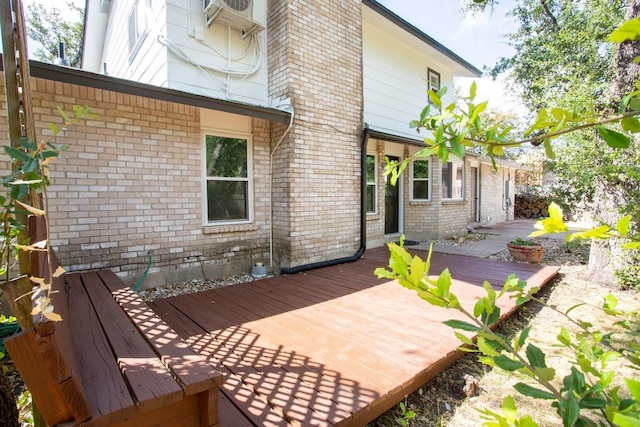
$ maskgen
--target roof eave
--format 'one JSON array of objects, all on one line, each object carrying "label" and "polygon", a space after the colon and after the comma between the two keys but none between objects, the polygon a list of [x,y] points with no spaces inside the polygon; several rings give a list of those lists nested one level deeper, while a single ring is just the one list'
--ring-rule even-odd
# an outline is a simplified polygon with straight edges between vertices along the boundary
[{"label": "roof eave", "polygon": [[477,68],[467,61],[440,43],[436,40],[385,7],[375,0],[363,0],[363,4],[367,6],[388,20],[425,43],[452,60],[458,64],[464,69],[471,73],[475,77],[482,77],[482,71]]},{"label": "roof eave", "polygon": [[[74,68],[60,66],[37,61],[29,60],[30,76],[44,79],[132,95],[220,111],[288,124],[291,117],[291,112],[274,108],[223,100],[141,83],[90,72]],[[3,71],[2,63],[0,54],[0,71]]]}]

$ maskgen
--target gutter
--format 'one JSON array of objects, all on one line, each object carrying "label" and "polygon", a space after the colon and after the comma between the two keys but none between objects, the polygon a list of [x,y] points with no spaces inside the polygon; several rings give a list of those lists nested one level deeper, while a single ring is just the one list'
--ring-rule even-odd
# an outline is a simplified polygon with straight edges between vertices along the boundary
[{"label": "gutter", "polygon": [[286,267],[281,269],[281,274],[294,274],[320,268],[349,263],[359,260],[364,254],[366,247],[366,161],[367,143],[369,138],[370,130],[366,124],[365,125],[362,136],[361,145],[361,204],[360,227],[360,246],[353,256],[346,257],[306,264],[294,267]]},{"label": "gutter", "polygon": [[[30,75],[37,78],[99,89],[187,105],[252,117],[288,124],[291,119],[292,112],[276,108],[223,100],[137,82],[113,77],[77,69],[30,60]],[[4,71],[2,61],[2,56],[0,53],[0,71]]]}]

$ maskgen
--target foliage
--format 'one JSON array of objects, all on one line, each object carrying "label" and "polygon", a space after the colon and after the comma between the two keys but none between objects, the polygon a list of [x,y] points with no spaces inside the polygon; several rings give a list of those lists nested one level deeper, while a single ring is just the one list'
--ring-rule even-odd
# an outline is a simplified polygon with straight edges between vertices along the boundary
[{"label": "foliage", "polygon": [[525,105],[533,111],[551,105],[572,109],[575,105],[590,104],[606,92],[613,73],[611,65],[613,51],[607,37],[624,19],[627,1],[591,0],[580,2],[571,2],[560,0],[520,0],[508,15],[519,23],[519,29],[506,37],[516,54],[512,57],[500,59],[490,72],[494,77],[508,71],[509,77],[520,89]]},{"label": "foliage", "polygon": [[26,19],[28,36],[40,44],[33,53],[38,60],[45,62],[52,62],[58,55],[58,45],[60,41],[64,42],[66,52],[64,57],[68,59],[70,67],[80,67],[82,56],[82,44],[84,24],[84,9],[78,6],[72,1],[67,1],[67,8],[77,14],[77,20],[70,22],[65,20],[59,8],[48,8],[41,4],[35,3],[29,5]]},{"label": "foliage", "polygon": [[534,242],[533,241],[524,239],[520,237],[517,238],[510,243],[512,243],[516,245],[525,246],[536,246],[538,245]]},{"label": "foliage", "polygon": [[401,416],[395,420],[399,425],[403,427],[407,427],[411,421],[415,419],[416,415],[415,411],[408,409],[405,402],[400,402],[399,407],[401,412]]},{"label": "foliage", "polygon": [[[571,311],[583,304],[578,304],[564,311],[549,306],[580,328],[578,333],[570,333],[565,327],[560,330],[557,338],[558,344],[566,350],[572,360],[571,371],[561,378],[554,367],[549,364],[545,353],[537,346],[527,341],[530,328],[526,328],[511,340],[493,330],[502,315],[497,301],[505,297],[515,299],[518,306],[532,300],[545,304],[534,296],[539,289],[529,286],[514,275],[509,276],[502,287],[497,289],[488,282],[483,283],[486,295],[478,300],[471,311],[462,305],[451,289],[452,278],[447,268],[437,277],[429,275],[431,251],[426,260],[411,255],[400,245],[390,243],[389,270],[382,268],[376,270],[377,277],[396,280],[403,286],[417,292],[419,297],[436,306],[459,311],[467,320],[449,320],[444,323],[456,330],[455,334],[463,344],[462,351],[478,353],[480,362],[520,375],[523,380],[514,386],[517,392],[532,398],[551,401],[565,426],[596,426],[602,417],[611,425],[632,426],[640,420],[640,381],[626,377],[625,384],[615,383],[615,373],[621,363],[640,370],[640,346],[636,338],[640,332],[640,313],[625,313],[617,308],[618,302],[613,295],[607,295],[600,310],[611,318],[612,330],[598,331],[590,323],[571,317]],[[499,414],[486,410],[481,411],[487,426],[537,426],[531,416],[517,417],[513,397],[507,397],[503,403],[503,413]],[[625,217],[614,228],[603,226],[567,235],[567,240],[619,237],[629,238],[629,217]],[[562,221],[562,212],[556,204],[549,207],[553,216],[537,223],[537,235],[549,232],[562,232],[568,230]],[[475,343],[468,333],[476,334]],[[631,247],[640,242],[632,239]]]},{"label": "foliage", "polygon": [[[536,299],[536,290],[512,274],[497,290],[488,282],[483,283],[486,295],[478,300],[472,309],[463,306],[456,294],[451,291],[452,278],[447,268],[437,277],[429,275],[431,251],[425,260],[411,255],[403,248],[401,239],[400,245],[390,243],[389,270],[382,268],[376,270],[377,277],[396,280],[403,286],[417,292],[418,296],[432,305],[461,312],[467,320],[454,319],[446,321],[463,344],[462,351],[477,352],[482,362],[517,374],[524,379],[513,387],[522,395],[552,402],[564,426],[618,425],[623,427],[640,425],[640,382],[633,378],[625,378],[623,384],[615,375],[620,364],[640,371],[640,316],[637,312],[627,313],[617,308],[618,302],[613,295],[608,295],[599,310],[611,317],[610,328],[598,331],[592,324],[572,316],[579,304],[564,311],[549,306],[580,329],[575,334],[562,327],[558,334],[558,343],[571,357],[572,370],[561,378],[540,348],[527,341],[530,329],[526,328],[511,340],[493,330],[501,315],[497,301],[505,296],[515,299],[517,305]],[[442,105],[442,96],[446,90],[429,91],[430,105],[426,106],[411,126],[430,132],[424,140],[427,146],[418,156],[436,154],[445,162],[450,153],[462,158],[468,147],[479,146],[491,158],[502,154],[504,148],[524,144],[543,145],[548,157],[555,158],[551,140],[588,129],[612,151],[617,150],[624,158],[632,145],[630,135],[640,131],[640,81],[635,89],[621,100],[616,111],[597,109],[589,102],[582,102],[579,107],[564,105],[540,108],[532,124],[520,140],[508,138],[509,128],[494,124],[488,127],[483,122],[483,112],[488,105],[475,102],[476,87],[472,84],[468,97],[462,98],[460,104]],[[616,222],[615,227],[604,225],[567,235],[568,243],[580,239],[626,239],[625,249],[640,249],[640,239],[634,235],[632,216],[628,215]],[[502,414],[484,410],[485,426],[537,426],[531,416],[518,417],[514,399],[508,396],[503,402]],[[549,207],[549,218],[539,221],[530,237],[551,233],[567,232],[561,208],[552,203]],[[611,34],[610,40],[616,42],[640,39],[640,19],[625,24]],[[538,3],[550,20],[563,11],[549,9],[553,2],[543,1]],[[611,167],[619,166],[618,179],[624,183],[629,174],[628,164],[614,162]],[[386,170],[394,182],[404,165],[399,164]],[[559,85],[572,84],[562,79],[568,76],[560,74]],[[603,26],[595,26],[596,35],[603,31]],[[574,80],[581,76],[575,72],[568,77]],[[600,48],[588,54],[598,57]],[[550,99],[563,100],[551,92]],[[585,93],[583,101],[595,98]],[[576,2],[584,7],[592,2]],[[595,82],[589,82],[587,86],[593,88]]]},{"label": "foliage", "polygon": [[[7,189],[6,195],[0,197],[0,216],[4,220],[3,228],[0,232],[0,239],[4,242],[5,248],[1,264],[6,274],[6,283],[10,278],[10,260],[17,250],[36,252],[46,252],[49,256],[49,221],[47,221],[46,239],[38,242],[17,241],[18,232],[26,227],[19,219],[20,214],[30,214],[47,217],[47,190],[50,183],[50,176],[49,169],[52,162],[66,149],[66,145],[57,145],[53,142],[60,130],[53,122],[50,126],[52,134],[51,139],[40,142],[33,142],[23,137],[20,142],[20,148],[5,146],[4,149],[12,164],[12,172],[2,178],[2,183]],[[48,281],[41,277],[29,277],[36,286],[32,296],[35,308],[31,314],[36,315],[40,313],[50,320],[59,320],[60,316],[55,312],[50,300],[52,278],[59,276],[65,272],[61,266],[55,271],[49,271]],[[88,107],[74,106],[72,117],[68,115],[61,109],[57,108],[66,125],[78,121],[84,117],[94,115]],[[30,205],[27,198],[31,192],[42,196],[42,207],[36,207],[32,200]]]}]

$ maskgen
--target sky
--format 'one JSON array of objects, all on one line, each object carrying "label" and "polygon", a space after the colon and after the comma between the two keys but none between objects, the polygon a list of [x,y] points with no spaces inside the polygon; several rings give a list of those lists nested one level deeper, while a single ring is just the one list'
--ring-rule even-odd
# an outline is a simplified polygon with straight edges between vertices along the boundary
[{"label": "sky", "polygon": [[[464,14],[461,10],[461,0],[377,0],[383,5],[445,46],[481,70],[486,66],[493,66],[500,57],[511,56],[515,51],[505,42],[504,35],[517,29],[517,24],[505,14],[514,6],[516,0],[501,0],[493,11],[480,14]],[[472,81],[476,80],[478,85],[478,100],[488,99],[491,107],[508,110],[523,108],[506,88],[504,82],[485,79],[458,79],[456,83],[464,94]],[[22,0],[25,8],[32,3],[40,3],[50,6],[58,7],[63,12],[68,9],[66,5],[67,0]],[[82,7],[86,0],[71,0]]]}]

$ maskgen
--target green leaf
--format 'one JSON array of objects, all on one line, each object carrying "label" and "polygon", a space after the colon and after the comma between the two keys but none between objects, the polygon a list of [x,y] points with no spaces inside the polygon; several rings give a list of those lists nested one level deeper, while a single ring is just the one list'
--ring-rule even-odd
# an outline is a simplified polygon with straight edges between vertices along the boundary
[{"label": "green leaf", "polygon": [[640,241],[636,241],[634,242],[629,242],[624,244],[623,247],[623,248],[628,249],[636,249],[640,248]]},{"label": "green leaf", "polygon": [[534,368],[546,368],[545,355],[539,348],[532,344],[529,344],[526,349],[526,355],[529,362]]},{"label": "green leaf", "polygon": [[613,416],[613,421],[616,426],[623,427],[640,427],[640,419],[637,417],[630,416],[617,412]]},{"label": "green leaf", "polygon": [[517,409],[514,400],[512,396],[508,396],[503,400],[502,405],[503,413],[505,417],[511,424],[515,423],[517,415]]},{"label": "green leaf", "polygon": [[630,378],[626,378],[625,381],[634,399],[638,402],[640,402],[640,381],[634,380]]},{"label": "green leaf", "polygon": [[620,149],[627,149],[630,145],[630,139],[625,135],[613,130],[606,128],[602,126],[598,126],[597,129],[599,134],[605,141],[610,147]]},{"label": "green leaf", "polygon": [[623,23],[615,30],[610,34],[608,40],[614,43],[622,43],[626,41],[637,40],[640,36],[640,19],[634,18]]},{"label": "green leaf", "polygon": [[456,138],[452,138],[450,141],[451,152],[457,157],[462,159],[466,153],[466,149],[464,145],[460,144],[458,140]]},{"label": "green leaf", "polygon": [[544,146],[546,156],[550,159],[555,159],[555,157],[556,157],[552,147],[551,142],[549,139],[545,139],[543,144]]},{"label": "green leaf", "polygon": [[470,86],[469,95],[470,100],[474,100],[476,96],[477,90],[477,85],[475,79]]},{"label": "green leaf", "polygon": [[558,405],[559,407],[558,411],[562,418],[564,426],[570,427],[575,425],[577,420],[578,420],[580,409],[577,399],[573,393],[568,393],[565,399],[559,401]]},{"label": "green leaf", "polygon": [[455,335],[462,343],[473,346],[474,344],[472,340],[470,338],[463,334],[459,332],[455,331]]},{"label": "green leaf", "polygon": [[552,381],[555,376],[556,372],[554,368],[535,368],[535,373],[538,378],[542,381]]},{"label": "green leaf", "polygon": [[565,327],[561,327],[561,331],[557,338],[559,342],[566,346],[570,346],[571,342],[571,337],[568,331]]},{"label": "green leaf", "polygon": [[514,388],[520,393],[526,396],[539,399],[555,400],[555,396],[551,393],[531,386],[527,384],[521,382],[514,385]]},{"label": "green leaf", "polygon": [[498,352],[491,346],[489,345],[484,337],[480,336],[479,336],[477,340],[477,346],[480,351],[484,354],[491,357],[495,357],[498,356]]},{"label": "green leaf", "polygon": [[632,219],[631,215],[627,215],[618,221],[616,226],[617,230],[620,235],[624,236],[628,235],[629,232],[631,217]]},{"label": "green leaf", "polygon": [[437,280],[437,296],[446,298],[449,294],[449,290],[452,282],[451,279],[451,275],[448,269],[443,270],[439,276]]},{"label": "green leaf", "polygon": [[13,159],[24,163],[25,162],[29,161],[31,158],[28,154],[23,151],[9,146],[5,146],[4,148],[6,153]]},{"label": "green leaf", "polygon": [[627,117],[621,120],[622,129],[629,132],[633,133],[637,133],[640,132],[640,120],[637,119],[639,118],[633,117]]},{"label": "green leaf", "polygon": [[608,403],[606,399],[600,398],[586,397],[582,399],[581,399],[578,405],[582,408],[594,409],[598,409],[606,407]]},{"label": "green leaf", "polygon": [[524,366],[521,362],[512,359],[504,355],[500,355],[493,358],[495,365],[506,371],[510,372],[515,371],[524,367]]},{"label": "green leaf", "polygon": [[475,332],[481,329],[479,327],[464,321],[452,319],[444,322],[443,323],[448,326],[454,329],[458,329],[468,331]]},{"label": "green leaf", "polygon": [[514,346],[516,351],[522,347],[526,341],[530,332],[531,328],[531,326],[527,327],[521,332],[516,341],[515,346]]},{"label": "green leaf", "polygon": [[442,105],[442,101],[435,91],[431,90],[429,90],[428,93],[429,98],[431,102],[435,105],[440,108]]}]

